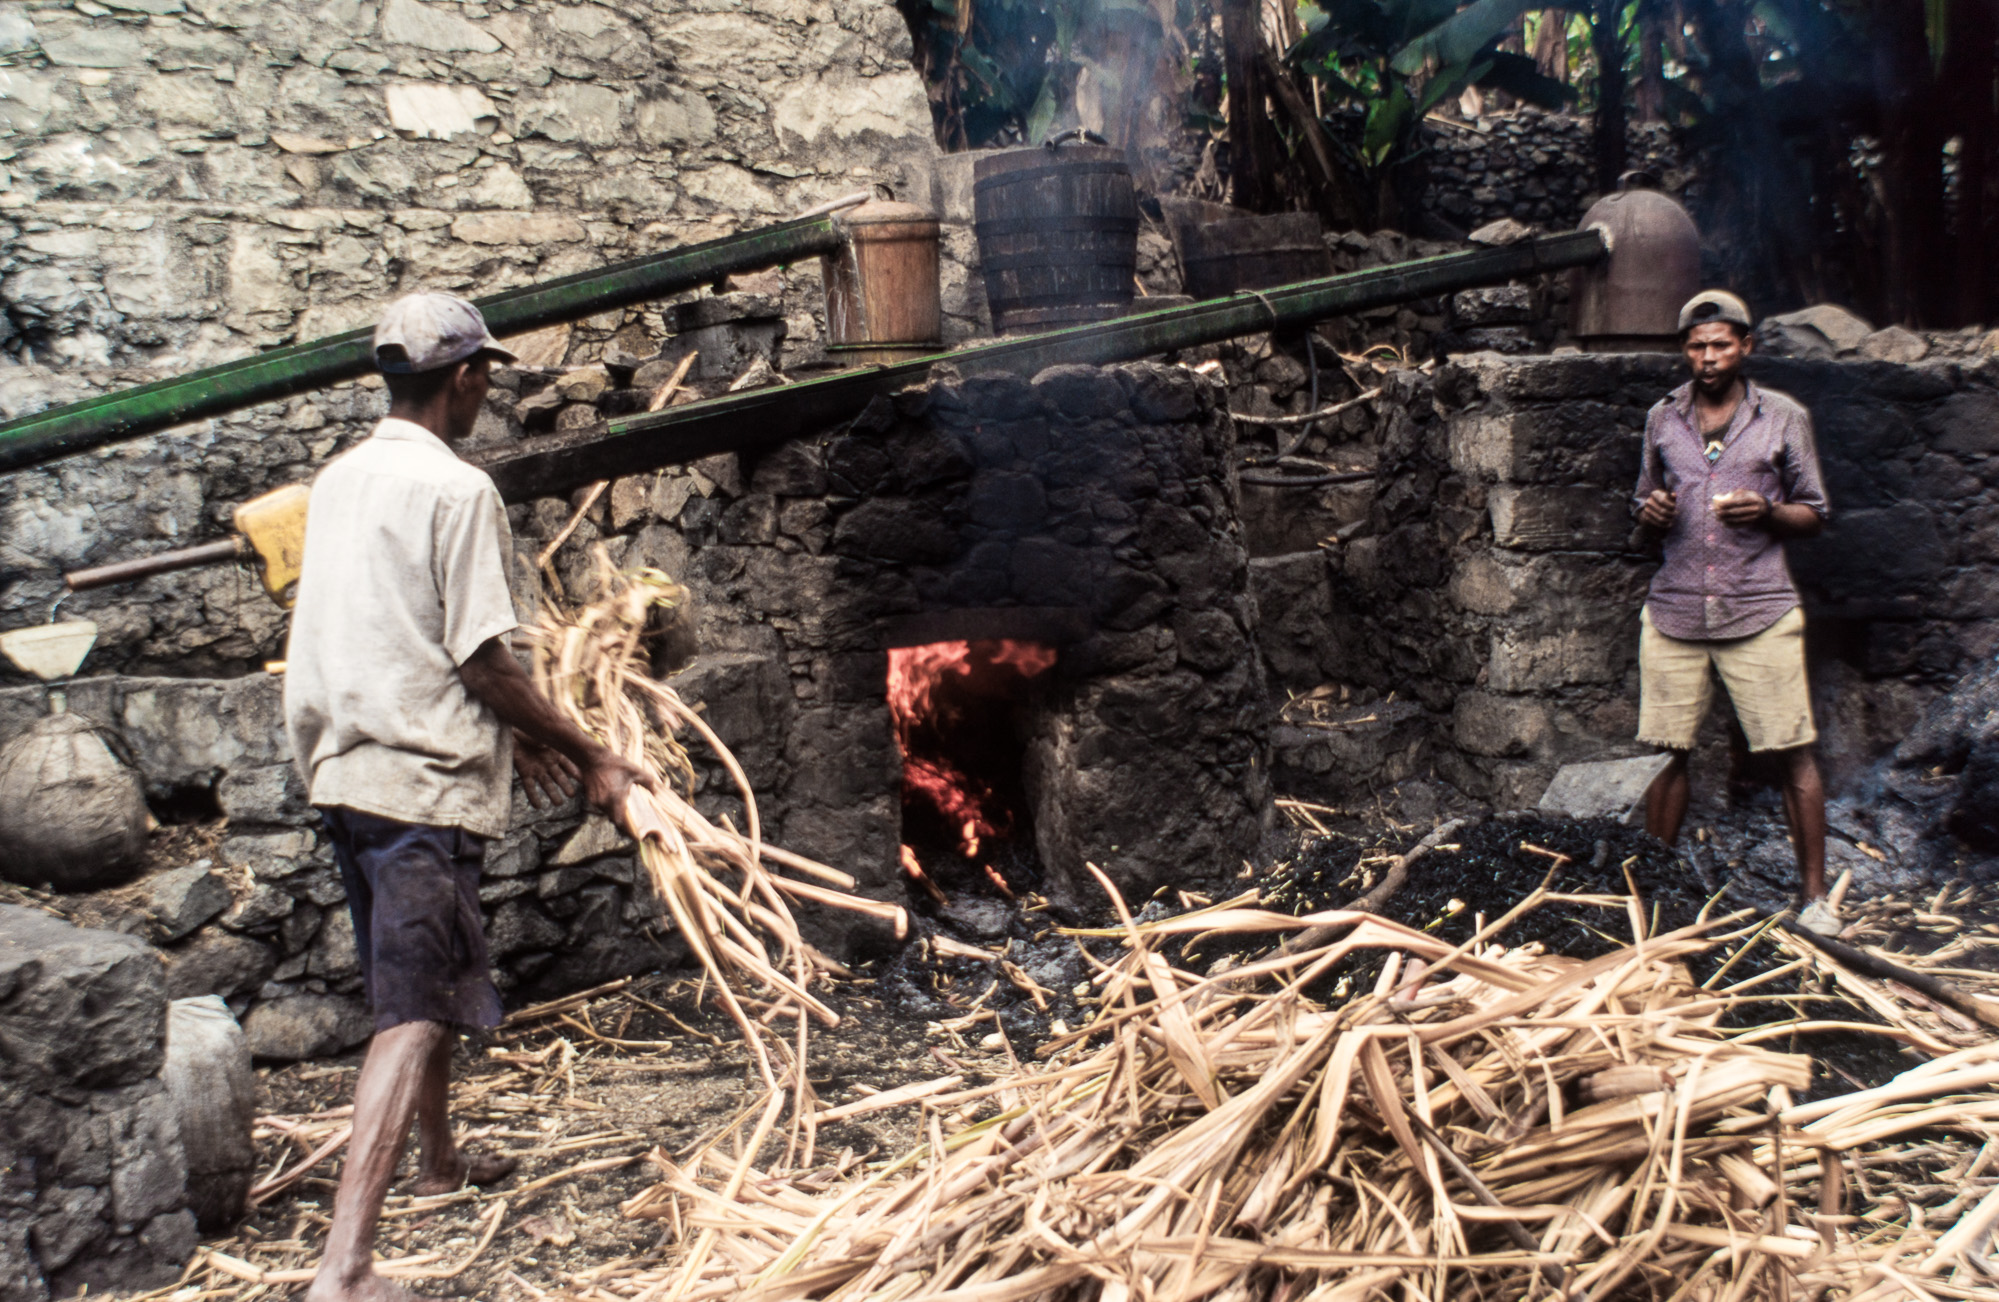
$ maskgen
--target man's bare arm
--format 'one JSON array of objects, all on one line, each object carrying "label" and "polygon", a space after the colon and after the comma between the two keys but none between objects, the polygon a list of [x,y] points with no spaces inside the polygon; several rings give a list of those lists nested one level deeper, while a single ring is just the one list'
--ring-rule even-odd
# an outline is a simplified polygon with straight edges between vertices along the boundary
[{"label": "man's bare arm", "polygon": [[569,758],[581,770],[586,798],[605,812],[619,817],[632,784],[655,788],[656,782],[650,774],[592,739],[558,713],[497,637],[482,644],[460,667],[460,675],[468,690],[505,722],[535,742]]}]

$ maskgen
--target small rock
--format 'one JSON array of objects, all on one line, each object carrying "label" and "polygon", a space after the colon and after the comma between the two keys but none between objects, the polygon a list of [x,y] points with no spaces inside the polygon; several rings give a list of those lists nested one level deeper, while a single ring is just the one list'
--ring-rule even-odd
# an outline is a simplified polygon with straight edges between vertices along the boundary
[{"label": "small rock", "polygon": [[294,1061],[339,1053],[365,1041],[373,1033],[373,1019],[359,1001],[332,995],[300,994],[257,1003],[246,1015],[243,1028],[254,1058],[276,1061]]},{"label": "small rock", "polygon": [[212,995],[228,998],[256,993],[270,978],[276,967],[276,956],[269,947],[253,939],[214,929],[198,934],[176,948],[165,950],[167,993],[172,1000]]},{"label": "small rock", "polygon": [[1862,356],[1870,360],[1906,364],[1921,360],[1930,351],[1927,341],[1913,332],[1898,326],[1889,326],[1866,336],[1857,349]]},{"label": "small rock", "polygon": [[233,892],[220,874],[206,868],[189,867],[156,872],[142,880],[137,887],[137,901],[149,918],[149,932],[158,943],[170,943],[185,937],[233,904]]},{"label": "small rock", "polygon": [[602,418],[594,404],[586,402],[570,402],[561,408],[555,419],[555,428],[559,431],[568,431],[588,428],[601,422]]},{"label": "small rock", "polygon": [[961,896],[940,911],[940,917],[960,933],[981,939],[999,939],[1007,934],[1013,913],[1004,902],[990,899]]},{"label": "small rock", "polygon": [[1537,805],[1542,811],[1567,814],[1576,818],[1613,818],[1632,825],[1642,814],[1646,790],[1671,761],[1671,755],[1663,753],[1622,759],[1565,765],[1558,771]]},{"label": "small rock", "polygon": [[1507,245],[1532,237],[1532,228],[1513,218],[1502,218],[1482,226],[1470,233],[1468,240],[1472,243],[1493,246]]},{"label": "small rock", "polygon": [[629,839],[605,816],[592,812],[546,863],[552,867],[565,867],[584,863],[596,858],[627,850],[630,845]]},{"label": "small rock", "polygon": [[1802,326],[1815,330],[1841,352],[1857,349],[1874,330],[1870,324],[1849,310],[1832,304],[1819,304],[1797,311],[1766,318],[1769,323],[1786,326]]},{"label": "small rock", "polygon": [[564,399],[572,402],[593,403],[610,387],[610,376],[602,366],[593,365],[567,373],[556,382],[556,388]]}]

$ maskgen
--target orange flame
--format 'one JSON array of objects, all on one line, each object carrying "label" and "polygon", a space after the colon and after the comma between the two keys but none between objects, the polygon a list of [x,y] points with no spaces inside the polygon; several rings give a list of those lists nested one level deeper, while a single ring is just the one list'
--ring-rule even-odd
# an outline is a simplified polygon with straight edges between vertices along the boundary
[{"label": "orange flame", "polygon": [[913,754],[912,739],[917,725],[943,714],[938,689],[951,678],[967,679],[1003,665],[1017,678],[1032,678],[1050,669],[1057,659],[1054,649],[1037,643],[1004,639],[953,641],[890,649],[887,696],[904,762],[905,787],[919,792],[960,831],[960,851],[967,859],[977,854],[983,839],[1000,833],[987,809],[994,793],[941,758]]}]

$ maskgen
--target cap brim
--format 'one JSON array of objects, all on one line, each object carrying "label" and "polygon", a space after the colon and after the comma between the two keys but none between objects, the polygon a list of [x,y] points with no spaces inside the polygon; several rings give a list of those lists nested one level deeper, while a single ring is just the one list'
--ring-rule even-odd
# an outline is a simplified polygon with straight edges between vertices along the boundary
[{"label": "cap brim", "polygon": [[488,332],[481,344],[479,351],[487,353],[506,364],[519,364],[519,357],[503,345]]}]

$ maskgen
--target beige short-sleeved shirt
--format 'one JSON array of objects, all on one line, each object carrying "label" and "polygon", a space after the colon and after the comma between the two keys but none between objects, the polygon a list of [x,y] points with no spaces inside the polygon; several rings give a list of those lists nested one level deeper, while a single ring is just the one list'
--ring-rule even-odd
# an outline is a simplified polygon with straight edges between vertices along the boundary
[{"label": "beige short-sleeved shirt", "polygon": [[512,541],[504,507],[489,476],[459,459],[443,441],[419,424],[383,419],[371,437],[325,466],[311,489],[303,564],[289,638],[284,698],[288,740],[314,806],[339,806],[405,822],[456,827],[489,838],[505,834],[510,807],[511,733],[464,685],[457,668],[487,640],[510,633],[517,623],[506,579]]}]

